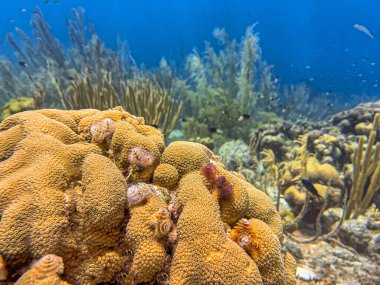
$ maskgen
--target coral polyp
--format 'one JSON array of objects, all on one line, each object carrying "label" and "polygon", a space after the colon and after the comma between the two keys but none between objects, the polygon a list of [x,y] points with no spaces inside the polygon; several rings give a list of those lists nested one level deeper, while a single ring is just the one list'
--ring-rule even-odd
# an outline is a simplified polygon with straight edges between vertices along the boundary
[{"label": "coral polyp", "polygon": [[251,255],[253,250],[257,249],[259,242],[259,241],[249,221],[249,220],[242,218],[237,224],[231,231],[230,236],[230,238],[234,241],[246,251]]},{"label": "coral polyp", "polygon": [[158,239],[161,239],[167,237],[174,227],[174,225],[170,218],[170,212],[166,209],[161,209],[157,211],[157,212],[152,215],[152,222],[151,227],[153,228],[155,237]]},{"label": "coral polyp", "polygon": [[105,118],[100,122],[90,127],[90,132],[92,140],[92,142],[100,144],[105,144],[109,147],[111,143],[112,137],[115,131],[115,123],[112,119],[108,118]]},{"label": "coral polyp", "polygon": [[247,235],[241,235],[240,237],[239,235],[238,241],[239,247],[240,245],[243,249],[247,250],[246,249],[248,250],[252,245],[251,237]]},{"label": "coral polyp", "polygon": [[207,179],[210,188],[213,196],[218,199],[225,200],[231,199],[231,198],[233,194],[233,184],[227,180],[225,176],[217,174],[217,169],[214,163],[206,163],[201,169],[200,174]]},{"label": "coral polyp", "polygon": [[128,155],[128,161],[133,165],[138,167],[145,168],[153,164],[154,160],[154,155],[149,151],[143,147],[137,146],[138,147],[133,147],[130,151]]},{"label": "coral polyp", "polygon": [[126,193],[127,202],[129,207],[138,205],[146,203],[148,199],[152,194],[152,192],[151,188],[148,184],[144,183],[137,183],[128,187]]},{"label": "coral polyp", "polygon": [[218,176],[215,181],[215,187],[214,191],[218,192],[217,193],[218,198],[223,200],[232,198],[233,192],[233,184],[227,180],[228,179],[224,176]]},{"label": "coral polyp", "polygon": [[208,163],[202,167],[201,170],[201,175],[203,175],[208,181],[212,183],[215,182],[217,176],[216,169],[215,165],[211,163]]},{"label": "coral polyp", "polygon": [[46,278],[53,275],[58,274],[62,274],[64,270],[64,267],[62,258],[56,255],[52,254],[49,254],[44,256],[40,259],[33,265],[33,269],[37,277],[40,279]]},{"label": "coral polyp", "polygon": [[265,284],[286,284],[285,265],[284,255],[282,253],[280,241],[267,224],[258,219],[249,219],[242,218],[231,231],[230,236],[231,239],[242,247],[255,262],[259,269],[262,278]]}]

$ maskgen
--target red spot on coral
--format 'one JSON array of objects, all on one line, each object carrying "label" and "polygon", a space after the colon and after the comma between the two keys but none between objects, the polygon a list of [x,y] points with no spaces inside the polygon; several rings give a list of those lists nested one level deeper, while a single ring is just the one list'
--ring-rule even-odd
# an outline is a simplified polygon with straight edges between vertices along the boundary
[{"label": "red spot on coral", "polygon": [[232,197],[233,191],[233,184],[227,180],[225,176],[218,176],[215,181],[215,185],[217,189],[219,195],[218,195],[220,199],[229,199]]},{"label": "red spot on coral", "polygon": [[227,182],[228,184],[228,182],[225,176],[218,176],[215,181],[215,186],[219,189],[223,187]]},{"label": "red spot on coral", "polygon": [[201,170],[201,175],[203,175],[208,181],[213,183],[216,179],[217,174],[216,173],[216,169],[215,165],[211,163],[208,163],[202,167]]}]

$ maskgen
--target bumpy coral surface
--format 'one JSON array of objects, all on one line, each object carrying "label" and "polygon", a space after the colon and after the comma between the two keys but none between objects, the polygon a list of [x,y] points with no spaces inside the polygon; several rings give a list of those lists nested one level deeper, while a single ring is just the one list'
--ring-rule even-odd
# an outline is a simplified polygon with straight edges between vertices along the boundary
[{"label": "bumpy coral surface", "polygon": [[[0,126],[0,280],[18,284],[138,284],[154,282],[158,284],[224,284],[294,284],[294,259],[282,249],[282,228],[279,215],[269,197],[223,166],[209,149],[197,143],[175,142],[165,148],[162,134],[156,129],[144,124],[144,119],[132,115],[119,108],[102,112],[95,110],[67,111],[51,110],[29,111],[10,116]],[[248,221],[249,225],[243,236],[239,236],[243,221]]]}]

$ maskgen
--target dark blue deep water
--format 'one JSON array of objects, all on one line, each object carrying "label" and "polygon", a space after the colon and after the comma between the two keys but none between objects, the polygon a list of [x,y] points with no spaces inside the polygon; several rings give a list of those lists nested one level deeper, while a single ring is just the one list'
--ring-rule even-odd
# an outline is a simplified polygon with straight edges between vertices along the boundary
[{"label": "dark blue deep water", "polygon": [[[195,48],[202,52],[205,40],[213,42],[212,31],[215,27],[224,27],[232,38],[240,38],[244,33],[246,27],[257,22],[255,30],[259,35],[264,60],[275,66],[274,73],[278,75],[282,84],[291,84],[304,81],[312,88],[320,92],[332,92],[333,96],[345,97],[353,94],[379,97],[380,82],[380,2],[375,0],[311,0],[307,1],[297,0],[266,1],[242,0],[142,0],[131,1],[111,0],[103,1],[85,0],[77,1],[69,0],[11,1],[1,0],[0,35],[1,42],[0,55],[14,53],[5,39],[6,33],[12,32],[16,26],[30,32],[29,20],[35,6],[39,7],[54,33],[65,45],[69,45],[65,19],[70,17],[70,8],[82,6],[85,10],[87,18],[95,25],[96,32],[108,47],[115,47],[117,35],[128,41],[131,51],[138,64],[144,63],[147,67],[156,66],[162,56],[174,61],[180,66],[187,55]],[[375,35],[373,39],[364,33],[354,28],[354,24],[364,25]]]}]

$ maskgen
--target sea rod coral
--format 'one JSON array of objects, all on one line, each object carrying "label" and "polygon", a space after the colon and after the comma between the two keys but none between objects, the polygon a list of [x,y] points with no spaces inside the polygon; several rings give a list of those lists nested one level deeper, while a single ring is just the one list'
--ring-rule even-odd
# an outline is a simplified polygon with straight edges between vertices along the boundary
[{"label": "sea rod coral", "polygon": [[133,115],[118,107],[105,111],[91,109],[75,111],[48,110],[28,111],[9,116],[0,126],[0,257],[1,281],[19,284],[162,284],[273,284],[295,284],[295,260],[283,249],[283,235],[280,217],[270,198],[237,175],[229,171],[207,147],[196,143],[180,141],[165,147],[163,134],[158,130],[144,123],[144,119]]}]

